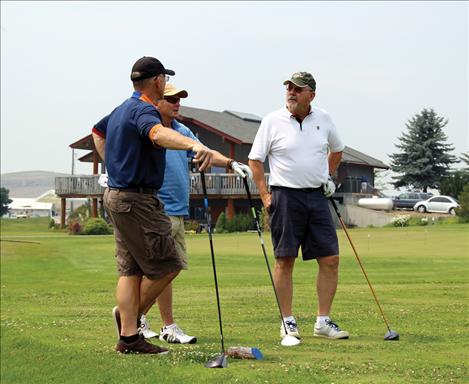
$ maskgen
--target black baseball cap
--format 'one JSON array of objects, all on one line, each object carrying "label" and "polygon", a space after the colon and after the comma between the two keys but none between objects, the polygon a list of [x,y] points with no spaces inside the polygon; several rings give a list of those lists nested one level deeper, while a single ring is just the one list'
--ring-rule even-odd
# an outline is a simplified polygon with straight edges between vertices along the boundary
[{"label": "black baseball cap", "polygon": [[144,56],[135,62],[132,68],[131,75],[131,80],[136,81],[141,80],[162,74],[174,76],[175,72],[169,69],[165,69],[162,63],[157,59],[152,57],[148,57]]}]

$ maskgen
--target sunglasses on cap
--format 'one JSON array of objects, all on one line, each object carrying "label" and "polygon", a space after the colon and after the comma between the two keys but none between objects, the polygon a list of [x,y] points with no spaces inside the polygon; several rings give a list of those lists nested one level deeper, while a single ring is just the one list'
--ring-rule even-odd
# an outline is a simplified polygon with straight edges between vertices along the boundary
[{"label": "sunglasses on cap", "polygon": [[179,102],[180,100],[180,98],[179,97],[171,96],[166,96],[168,97],[164,97],[164,100],[172,104],[175,104]]}]

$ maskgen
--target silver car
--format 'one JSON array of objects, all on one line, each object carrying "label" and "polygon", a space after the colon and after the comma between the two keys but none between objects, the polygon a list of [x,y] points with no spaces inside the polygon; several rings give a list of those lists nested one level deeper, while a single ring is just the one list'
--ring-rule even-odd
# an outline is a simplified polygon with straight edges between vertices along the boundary
[{"label": "silver car", "polygon": [[454,215],[456,214],[455,209],[459,207],[458,203],[453,197],[447,196],[442,195],[440,196],[434,196],[426,200],[420,201],[415,204],[413,208],[416,211],[423,213],[427,212],[448,213]]}]

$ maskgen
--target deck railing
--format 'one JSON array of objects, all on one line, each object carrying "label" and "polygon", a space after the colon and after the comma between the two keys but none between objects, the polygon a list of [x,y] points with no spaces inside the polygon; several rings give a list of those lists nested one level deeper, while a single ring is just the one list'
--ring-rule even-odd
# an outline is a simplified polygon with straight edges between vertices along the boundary
[{"label": "deck railing", "polygon": [[[64,177],[55,177],[55,191],[58,196],[98,196],[104,194],[104,188],[99,185],[98,181],[99,175],[75,175]],[[241,177],[232,173],[205,173],[207,193],[211,195],[246,195],[244,184]],[[190,195],[203,195],[200,177],[200,173],[190,173]],[[249,188],[252,195],[258,195],[258,189],[253,181],[249,181]],[[268,180],[268,174],[266,174],[266,183]]]}]

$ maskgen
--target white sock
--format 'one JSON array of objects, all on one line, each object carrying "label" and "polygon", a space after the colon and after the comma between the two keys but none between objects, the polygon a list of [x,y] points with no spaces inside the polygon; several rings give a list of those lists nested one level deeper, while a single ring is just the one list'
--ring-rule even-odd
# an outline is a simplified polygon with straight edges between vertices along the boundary
[{"label": "white sock", "polygon": [[173,323],[171,324],[163,327],[166,329],[173,329],[176,325],[176,323]]},{"label": "white sock", "polygon": [[316,323],[316,325],[321,326],[325,325],[326,324],[326,320],[330,320],[330,317],[328,315],[324,315],[322,316],[317,316]]},{"label": "white sock", "polygon": [[289,317],[284,317],[283,319],[286,323],[287,321],[294,322],[296,325],[296,321],[294,317],[294,316],[287,316]]}]

